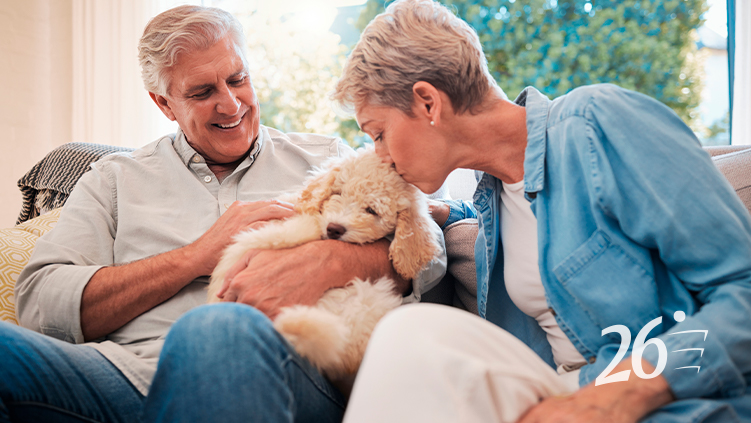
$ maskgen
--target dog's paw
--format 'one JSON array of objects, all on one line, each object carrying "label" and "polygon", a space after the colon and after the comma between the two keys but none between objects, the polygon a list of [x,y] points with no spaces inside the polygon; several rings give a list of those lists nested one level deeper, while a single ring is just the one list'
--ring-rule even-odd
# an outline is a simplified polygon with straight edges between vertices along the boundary
[{"label": "dog's paw", "polygon": [[325,373],[341,371],[342,363],[342,356],[345,350],[350,331],[339,317],[327,311],[316,308],[303,306],[295,306],[283,309],[274,322],[275,329],[286,338],[299,354],[307,359],[317,368]]}]

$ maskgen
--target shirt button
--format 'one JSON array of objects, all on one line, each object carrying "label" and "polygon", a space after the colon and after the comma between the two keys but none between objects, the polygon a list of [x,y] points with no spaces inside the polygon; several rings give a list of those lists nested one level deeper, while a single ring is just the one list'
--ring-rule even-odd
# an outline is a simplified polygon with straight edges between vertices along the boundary
[{"label": "shirt button", "polygon": [[226,204],[225,202],[224,207],[226,209],[230,208],[229,207],[229,204]]},{"label": "shirt button", "polygon": [[211,176],[205,176],[204,181],[207,183],[211,182],[212,180]]},{"label": "shirt button", "polygon": [[198,163],[201,161],[201,157],[199,155],[195,155],[192,160],[193,162]]},{"label": "shirt button", "polygon": [[596,359],[596,358],[597,357],[593,356],[589,358],[588,361],[591,364],[595,363]]}]

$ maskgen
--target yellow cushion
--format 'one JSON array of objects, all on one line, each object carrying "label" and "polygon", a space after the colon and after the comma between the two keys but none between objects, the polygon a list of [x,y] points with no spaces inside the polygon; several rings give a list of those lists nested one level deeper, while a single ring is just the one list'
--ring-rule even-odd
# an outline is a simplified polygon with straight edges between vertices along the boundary
[{"label": "yellow cushion", "polygon": [[17,324],[15,314],[14,287],[20,273],[27,263],[38,238],[52,229],[58,221],[61,209],[56,209],[9,229],[0,229],[0,320]]}]

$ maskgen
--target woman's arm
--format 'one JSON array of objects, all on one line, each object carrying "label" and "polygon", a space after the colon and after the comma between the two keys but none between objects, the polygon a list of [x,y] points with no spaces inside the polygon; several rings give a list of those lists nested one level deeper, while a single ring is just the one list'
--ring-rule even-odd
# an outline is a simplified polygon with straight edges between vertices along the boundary
[{"label": "woman's arm", "polygon": [[[539,404],[531,409],[520,419],[518,423],[563,423],[567,422],[588,423],[608,422],[613,423],[635,423],[654,410],[675,400],[674,396],[665,378],[661,376],[651,379],[642,379],[632,375],[627,382],[613,383],[597,386],[593,382],[571,395],[548,397]],[[632,360],[625,360],[613,369],[613,373],[626,370],[632,371]],[[642,366],[647,373],[652,373],[654,369],[651,364],[643,359]]]},{"label": "woman's arm", "polygon": [[443,229],[449,225],[457,221],[468,218],[477,218],[477,213],[472,203],[467,201],[459,200],[436,200],[428,199],[428,204],[430,213],[436,223]]}]

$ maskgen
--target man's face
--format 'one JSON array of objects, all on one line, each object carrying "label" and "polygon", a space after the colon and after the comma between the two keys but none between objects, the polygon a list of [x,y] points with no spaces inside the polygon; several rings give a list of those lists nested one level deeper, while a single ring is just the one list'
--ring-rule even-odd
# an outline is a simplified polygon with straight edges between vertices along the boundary
[{"label": "man's face", "polygon": [[208,49],[186,52],[178,56],[178,61],[171,69],[171,82],[168,93],[165,97],[150,93],[156,103],[169,119],[176,120],[186,136],[188,143],[210,164],[226,164],[240,160],[247,154],[258,135],[260,118],[259,111],[259,104],[240,53],[229,35]]}]

